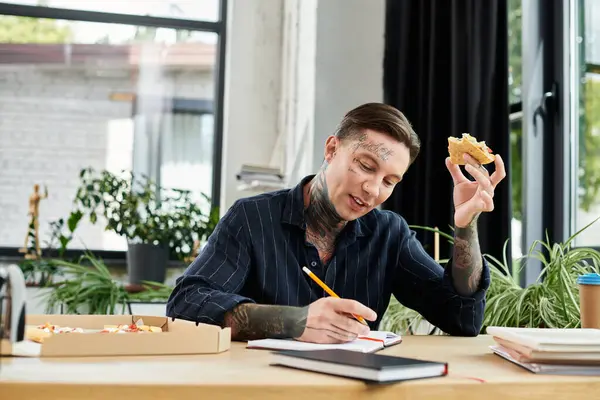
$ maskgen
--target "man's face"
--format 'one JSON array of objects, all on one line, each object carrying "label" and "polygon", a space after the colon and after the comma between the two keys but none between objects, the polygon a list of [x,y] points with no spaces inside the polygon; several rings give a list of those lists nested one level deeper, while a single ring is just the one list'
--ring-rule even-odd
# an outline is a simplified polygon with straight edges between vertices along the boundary
[{"label": "man's face", "polygon": [[346,221],[351,221],[366,214],[389,198],[395,186],[402,178],[409,166],[410,154],[408,147],[404,144],[384,134],[370,130],[364,130],[358,137],[346,139],[342,142],[336,137],[332,136],[328,138],[325,148],[325,159],[328,164],[325,174],[329,196],[338,214]]}]

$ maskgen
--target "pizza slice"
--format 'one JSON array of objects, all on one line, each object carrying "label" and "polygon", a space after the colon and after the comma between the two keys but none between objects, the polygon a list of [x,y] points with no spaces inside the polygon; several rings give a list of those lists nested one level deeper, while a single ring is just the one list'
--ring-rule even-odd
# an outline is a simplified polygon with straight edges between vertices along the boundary
[{"label": "pizza slice", "polygon": [[35,326],[27,326],[25,334],[26,339],[30,340],[37,343],[42,343],[47,338],[52,336],[56,334],[77,333],[82,333],[84,332],[82,328],[77,328],[54,325],[49,323],[46,323],[41,325]]},{"label": "pizza slice", "polygon": [[495,160],[495,156],[490,148],[485,143],[485,141],[479,141],[474,137],[467,133],[463,133],[462,138],[448,137],[448,149],[451,162],[457,165],[465,165],[466,163],[463,156],[466,152],[474,158],[481,164],[489,164]]},{"label": "pizza slice", "polygon": [[162,329],[160,327],[141,324],[120,324],[118,325],[105,325],[103,330],[100,332],[105,333],[129,333],[152,332],[162,332]]}]

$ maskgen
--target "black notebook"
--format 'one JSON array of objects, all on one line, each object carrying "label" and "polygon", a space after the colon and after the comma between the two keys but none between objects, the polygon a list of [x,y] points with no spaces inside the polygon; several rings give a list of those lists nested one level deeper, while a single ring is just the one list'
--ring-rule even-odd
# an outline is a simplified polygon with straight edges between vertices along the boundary
[{"label": "black notebook", "polygon": [[316,350],[314,351],[282,351],[274,352],[272,365],[277,365],[358,379],[375,382],[388,382],[446,376],[449,369],[447,363],[437,362],[371,353],[363,353],[346,350]]}]

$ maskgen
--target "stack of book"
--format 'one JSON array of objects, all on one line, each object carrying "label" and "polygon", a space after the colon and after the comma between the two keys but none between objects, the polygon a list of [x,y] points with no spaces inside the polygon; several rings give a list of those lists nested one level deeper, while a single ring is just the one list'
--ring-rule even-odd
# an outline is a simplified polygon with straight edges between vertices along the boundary
[{"label": "stack of book", "polygon": [[495,342],[491,349],[495,354],[534,373],[543,374],[574,375],[600,375],[600,329],[567,329],[533,328],[488,327],[485,332],[492,336]]},{"label": "stack of book", "polygon": [[236,176],[238,181],[240,181],[239,190],[268,191],[281,189],[285,187],[285,179],[280,169],[264,166],[250,165],[244,164],[241,168],[240,172]]}]

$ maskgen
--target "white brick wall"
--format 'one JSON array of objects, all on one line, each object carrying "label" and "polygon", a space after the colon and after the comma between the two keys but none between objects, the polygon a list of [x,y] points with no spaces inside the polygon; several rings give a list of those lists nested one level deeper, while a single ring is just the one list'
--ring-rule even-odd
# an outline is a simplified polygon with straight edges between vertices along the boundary
[{"label": "white brick wall", "polygon": [[[72,201],[79,183],[78,173],[81,168],[90,166],[96,169],[131,167],[132,103],[111,101],[109,95],[114,92],[131,92],[135,83],[126,71],[115,70],[108,74],[98,74],[94,69],[70,68],[34,68],[30,66],[0,67],[0,246],[19,247],[23,245],[28,223],[28,201],[34,183],[48,186],[49,197],[40,203],[40,233],[43,244],[49,231],[48,221],[69,216]],[[187,71],[173,74],[171,86],[178,97],[213,98],[214,85],[211,72],[195,72]],[[117,246],[124,250],[125,242],[103,233],[102,227],[87,224],[77,231],[79,238],[90,248],[113,250]],[[82,243],[74,243],[73,248],[82,248]]]}]

